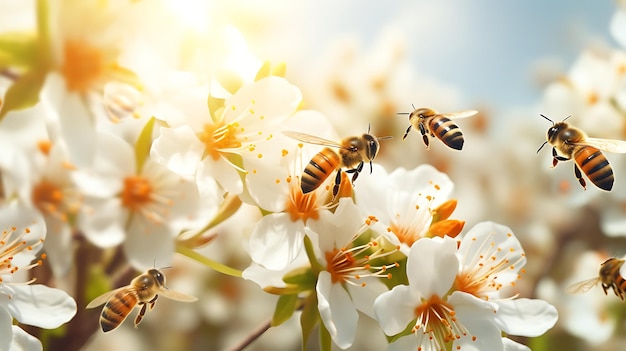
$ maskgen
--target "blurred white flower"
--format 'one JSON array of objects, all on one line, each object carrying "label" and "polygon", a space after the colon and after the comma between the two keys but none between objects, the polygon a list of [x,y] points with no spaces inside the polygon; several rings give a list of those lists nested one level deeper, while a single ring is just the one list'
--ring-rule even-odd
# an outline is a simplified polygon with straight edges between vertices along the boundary
[{"label": "blurred white flower", "polygon": [[103,133],[98,136],[96,147],[96,157],[93,168],[77,171],[74,178],[86,197],[78,219],[78,225],[87,239],[96,245],[103,248],[115,246],[123,242],[125,252],[131,264],[138,269],[145,269],[153,267],[155,261],[162,265],[170,265],[175,247],[175,237],[184,229],[195,228],[201,210],[213,206],[215,211],[218,204],[200,204],[198,190],[194,183],[179,176],[148,158],[141,166],[131,145],[115,136]]},{"label": "blurred white flower", "polygon": [[25,282],[16,281],[16,273],[27,271],[34,267],[41,265],[41,259],[31,263],[37,258],[36,254],[41,250],[46,231],[45,224],[41,215],[32,209],[23,206],[14,202],[0,208],[0,225],[3,229],[0,239],[0,350],[41,350],[42,346],[39,340],[29,335],[17,326],[13,325],[13,318],[23,324],[49,329],[56,328],[67,322],[75,315],[77,306],[73,298],[63,291],[38,284],[31,284],[33,280]]}]

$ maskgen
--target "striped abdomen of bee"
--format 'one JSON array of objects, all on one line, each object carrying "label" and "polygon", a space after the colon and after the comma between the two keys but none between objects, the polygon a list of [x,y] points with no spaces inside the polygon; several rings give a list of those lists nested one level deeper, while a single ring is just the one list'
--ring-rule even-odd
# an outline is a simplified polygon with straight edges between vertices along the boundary
[{"label": "striped abdomen of bee", "polygon": [[[431,118],[428,122],[428,129],[431,133],[433,135],[440,139],[444,144],[453,149],[458,150],[462,150],[464,142],[464,140],[462,132],[458,125],[448,118],[443,116],[438,116]],[[424,136],[425,141],[426,143],[426,136]]]},{"label": "striped abdomen of bee", "polygon": [[339,165],[341,162],[339,155],[333,150],[327,147],[315,155],[306,166],[302,175],[301,182],[301,189],[304,194],[308,193],[318,188]]},{"label": "striped abdomen of bee", "polygon": [[120,290],[107,301],[102,311],[100,318],[100,324],[104,332],[110,331],[118,327],[123,322],[138,303],[138,296],[133,292],[126,290]]},{"label": "striped abdomen of bee", "polygon": [[[585,146],[577,149],[574,153],[575,162],[586,175],[593,184],[602,189],[607,191],[611,191],[614,181],[614,175],[611,167],[606,157],[601,150],[590,146]],[[575,167],[575,173],[581,185],[585,187],[585,182],[577,167]]]}]

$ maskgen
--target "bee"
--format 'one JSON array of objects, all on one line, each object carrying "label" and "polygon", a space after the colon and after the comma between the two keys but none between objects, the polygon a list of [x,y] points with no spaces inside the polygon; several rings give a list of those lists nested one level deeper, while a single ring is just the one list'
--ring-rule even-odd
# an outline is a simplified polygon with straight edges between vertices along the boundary
[{"label": "bee", "polygon": [[556,123],[541,113],[542,117],[551,122],[554,125],[548,129],[547,135],[547,139],[537,151],[537,153],[548,143],[552,145],[553,167],[556,167],[559,161],[566,161],[574,158],[574,173],[581,186],[586,190],[586,182],[582,176],[583,172],[591,182],[599,188],[607,191],[611,191],[614,181],[614,175],[611,167],[606,157],[601,150],[618,153],[626,153],[626,142],[617,140],[590,138],[581,130],[572,126],[565,122],[569,116],[560,122]]},{"label": "bee", "polygon": [[149,270],[133,279],[129,285],[105,293],[97,297],[88,304],[86,308],[95,308],[105,303],[100,316],[100,324],[103,332],[108,332],[118,327],[127,317],[135,306],[140,305],[141,309],[134,322],[136,329],[146,312],[148,306],[152,310],[159,295],[175,300],[185,302],[194,302],[198,298],[178,292],[170,290],[165,286],[165,277],[163,273],[156,269],[149,269]]},{"label": "bee", "polygon": [[614,258],[610,258],[601,264],[598,277],[585,280],[570,285],[566,290],[567,293],[572,294],[580,294],[586,292],[599,283],[601,284],[605,294],[609,294],[607,292],[611,287],[615,294],[623,301],[626,288],[626,281],[619,272],[625,261],[622,259]]},{"label": "bee", "polygon": [[[368,132],[360,136],[347,137],[338,143],[322,138],[307,134],[293,131],[282,131],[286,136],[307,143],[328,146],[314,156],[305,167],[301,179],[301,189],[304,195],[318,188],[329,176],[336,168],[337,170],[333,192],[333,196],[337,195],[341,181],[341,172],[342,168],[348,168],[344,172],[353,174],[351,180],[353,185],[362,169],[364,162],[368,161],[370,164],[370,174],[372,171],[372,163],[379,151],[379,140],[391,139],[391,136],[377,137],[369,134],[369,127]],[[338,148],[338,152],[330,148]]]},{"label": "bee", "polygon": [[451,113],[442,114],[430,108],[419,108],[410,113],[398,113],[401,114],[408,114],[410,124],[403,137],[403,141],[407,137],[412,128],[418,129],[422,135],[423,141],[427,149],[429,146],[429,137],[436,137],[449,147],[456,150],[462,150],[464,140],[462,132],[456,123],[453,122],[453,119],[467,118],[477,114],[477,110],[467,110]]}]

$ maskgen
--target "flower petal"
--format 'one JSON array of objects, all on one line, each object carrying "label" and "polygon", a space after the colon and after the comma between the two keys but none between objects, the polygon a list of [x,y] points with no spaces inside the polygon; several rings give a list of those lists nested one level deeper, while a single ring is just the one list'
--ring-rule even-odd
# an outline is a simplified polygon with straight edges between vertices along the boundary
[{"label": "flower petal", "polygon": [[361,278],[361,281],[366,284],[364,286],[358,285],[346,284],[346,288],[350,294],[353,303],[356,308],[375,320],[374,302],[378,296],[385,292],[389,291],[386,285],[378,278],[369,277],[371,278]]},{"label": "flower petal", "polygon": [[499,306],[496,316],[496,322],[501,329],[507,334],[520,336],[535,337],[541,335],[554,326],[558,318],[558,313],[555,307],[545,301],[537,299],[529,299],[522,298],[511,300],[503,300],[496,302]]},{"label": "flower petal", "polygon": [[65,291],[48,287],[40,284],[32,285],[18,285],[14,286],[15,294],[7,304],[7,308],[11,315],[21,323],[47,329],[56,328],[69,321],[76,314],[77,308],[76,303],[72,297],[68,295]]},{"label": "flower petal", "polygon": [[333,284],[331,281],[331,276],[329,272],[324,271],[319,274],[316,288],[318,299],[318,307],[323,324],[329,332],[333,340],[341,349],[345,349],[351,346],[354,341],[359,316],[351,301],[350,297],[341,284]]},{"label": "flower petal", "polygon": [[182,127],[170,128],[161,127],[160,134],[153,142],[150,155],[154,160],[164,165],[169,169],[176,173],[183,175],[191,175],[195,173],[199,162],[200,162],[204,147],[197,137],[192,129],[188,126],[180,126]]},{"label": "flower petal", "polygon": [[175,249],[175,240],[171,228],[163,223],[152,223],[144,219],[140,219],[136,214],[127,231],[128,234],[124,243],[124,250],[130,264],[137,269],[142,270],[152,268],[156,265],[161,267],[171,265]]},{"label": "flower petal", "polygon": [[119,198],[105,199],[87,198],[81,212],[81,214],[78,218],[79,226],[88,240],[98,247],[105,248],[117,245],[123,241],[126,235],[123,227],[128,217],[128,212],[123,210]]},{"label": "flower petal", "polygon": [[0,350],[9,350],[11,345],[13,332],[12,329],[12,318],[8,311],[2,306],[0,306]]},{"label": "flower petal", "polygon": [[380,295],[374,302],[374,310],[376,318],[386,334],[391,336],[399,333],[407,327],[408,323],[416,318],[414,309],[420,304],[420,293],[406,285],[397,285],[391,290]]},{"label": "flower petal", "polygon": [[519,343],[512,340],[508,338],[502,338],[503,345],[504,347],[504,351],[531,351],[531,349],[525,345]]},{"label": "flower petal", "polygon": [[419,287],[420,292],[425,296],[437,295],[444,297],[452,285],[458,271],[459,267],[458,259],[456,255],[457,245],[456,240],[446,236],[443,238],[438,237],[432,238],[423,238],[414,243],[410,250],[407,262],[407,274],[410,286],[414,287]]},{"label": "flower petal", "polygon": [[288,213],[274,213],[263,217],[256,226],[250,238],[249,245],[249,249],[250,255],[253,261],[269,269],[276,270],[280,270],[284,268],[291,262],[292,262],[301,250],[303,245],[304,229],[302,222],[292,222]]},{"label": "flower petal", "polygon": [[41,351],[43,348],[41,343],[38,339],[24,331],[24,330],[17,326],[13,326],[13,339],[11,345],[11,351]]}]

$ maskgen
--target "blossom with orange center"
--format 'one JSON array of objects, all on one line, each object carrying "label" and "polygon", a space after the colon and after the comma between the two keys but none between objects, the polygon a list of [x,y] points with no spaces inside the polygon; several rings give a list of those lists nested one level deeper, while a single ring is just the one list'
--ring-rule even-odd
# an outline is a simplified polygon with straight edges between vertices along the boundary
[{"label": "blossom with orange center", "polygon": [[[78,170],[75,178],[80,188],[85,194],[85,203],[78,218],[78,225],[82,230],[86,238],[97,246],[106,247],[122,244],[129,261],[138,269],[153,267],[155,260],[166,265],[172,259],[176,235],[183,229],[193,228],[200,220],[198,216],[200,209],[198,188],[194,182],[183,178],[148,158],[138,170],[133,148],[123,140],[112,135],[102,133],[97,140],[97,158],[94,163],[100,167],[90,170]],[[207,203],[207,210],[212,208]]]},{"label": "blossom with orange center", "polygon": [[243,86],[233,95],[225,99],[223,108],[213,112],[217,115],[211,116],[206,105],[206,95],[198,95],[196,90],[189,92],[184,105],[179,107],[184,116],[161,116],[171,128],[161,128],[161,132],[152,145],[151,156],[158,162],[165,165],[171,170],[182,175],[195,175],[199,182],[208,177],[216,179],[225,190],[232,194],[239,194],[244,190],[242,176],[252,171],[249,162],[264,159],[264,155],[257,146],[272,140],[277,127],[295,110],[301,100],[301,92],[283,78],[271,76]]},{"label": "blossom with orange center", "polygon": [[[366,212],[376,216],[382,225],[387,226],[387,232],[385,236],[392,244],[400,246],[400,250],[406,255],[410,247],[419,239],[428,235],[434,235],[438,233],[430,233],[429,229],[434,219],[435,208],[446,203],[453,189],[453,184],[448,176],[429,165],[421,165],[412,170],[398,169],[389,174],[381,167],[374,165],[373,176],[363,180],[362,184],[355,188],[356,201]],[[460,223],[451,222],[452,226],[443,229],[457,230]]]},{"label": "blossom with orange center", "polygon": [[46,227],[42,216],[34,209],[20,205],[16,200],[0,208],[0,319],[9,322],[0,324],[0,349],[22,349],[27,350],[41,348],[39,341],[16,325],[11,326],[11,321],[15,318],[19,323],[49,329],[56,328],[70,320],[75,314],[77,309],[76,302],[66,292],[39,284],[32,284],[35,280],[25,281],[16,281],[20,275],[15,273],[27,271],[41,265],[46,255],[37,256],[43,245],[46,234]]}]

